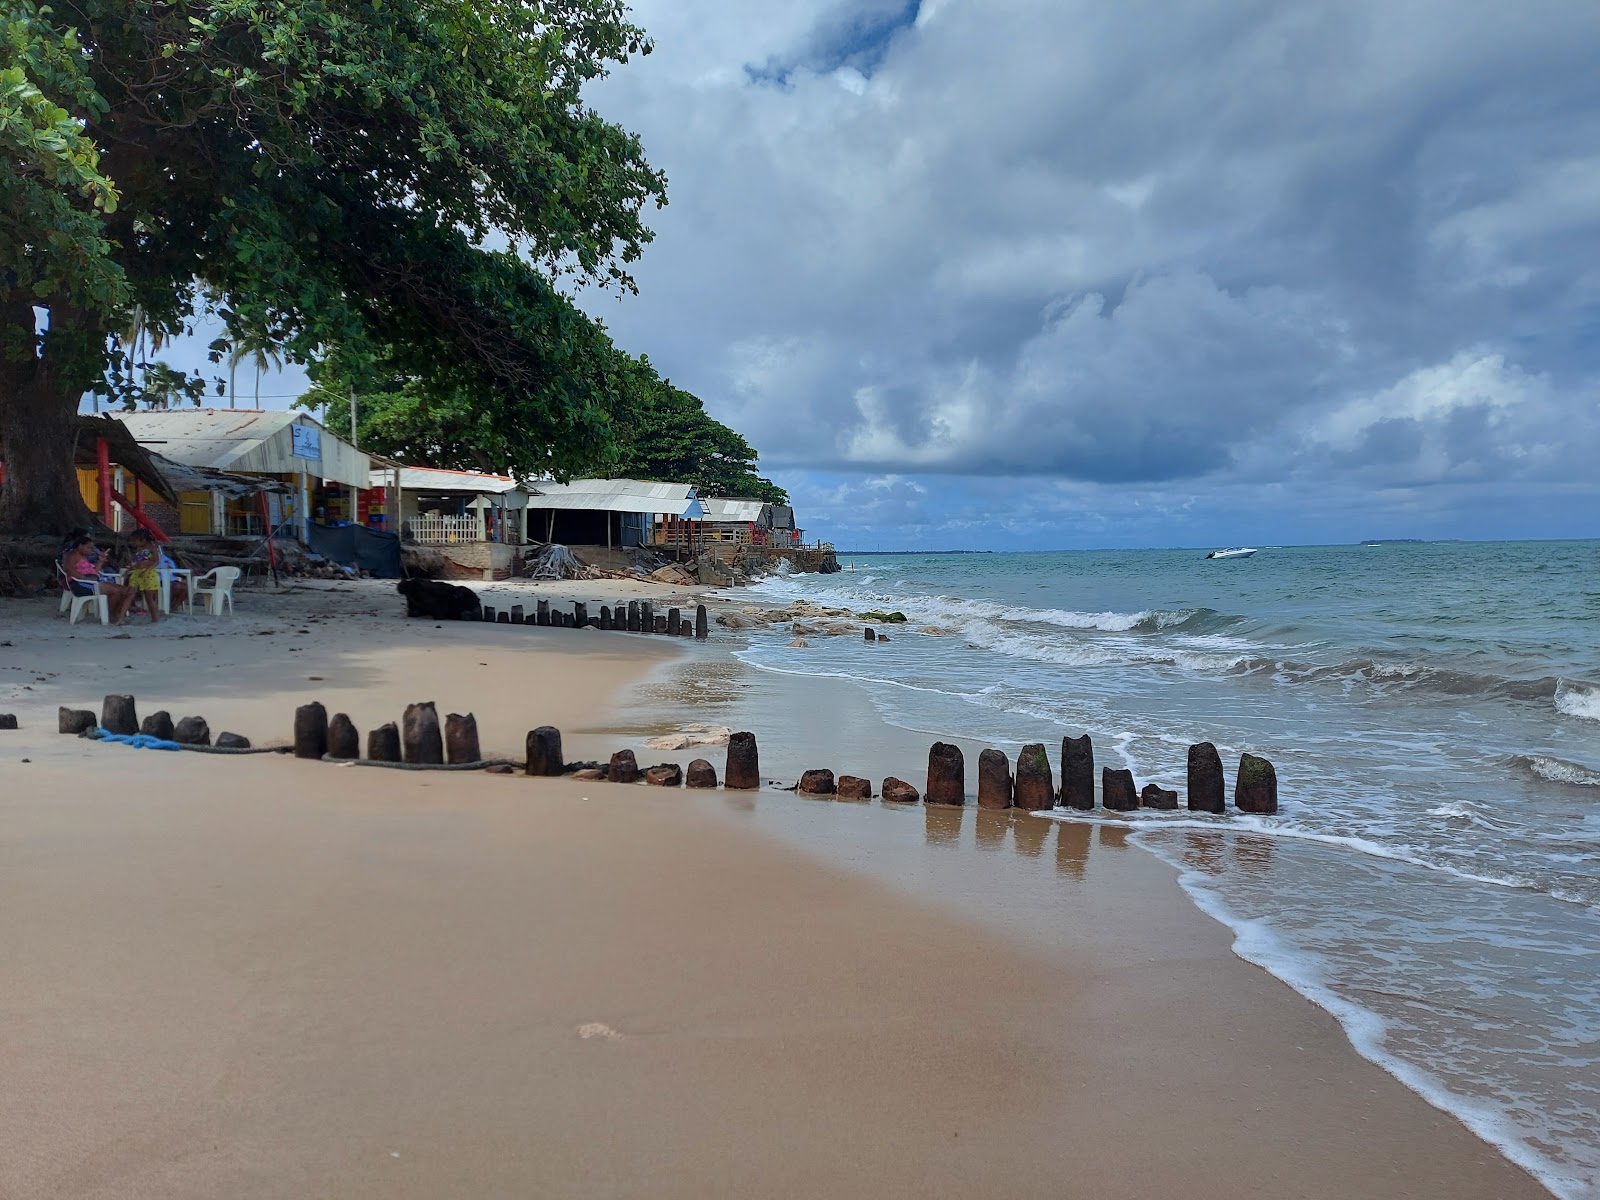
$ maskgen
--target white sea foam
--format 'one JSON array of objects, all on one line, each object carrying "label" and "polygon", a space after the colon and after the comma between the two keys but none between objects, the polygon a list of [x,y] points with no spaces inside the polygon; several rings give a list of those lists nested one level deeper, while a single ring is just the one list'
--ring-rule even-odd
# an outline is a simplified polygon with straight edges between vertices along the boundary
[{"label": "white sea foam", "polygon": [[1319,956],[1298,948],[1277,933],[1266,918],[1247,919],[1235,913],[1209,885],[1210,879],[1137,836],[1135,842],[1180,870],[1180,884],[1198,907],[1234,933],[1233,951],[1242,959],[1259,966],[1335,1017],[1355,1050],[1437,1108],[1458,1118],[1467,1128],[1531,1174],[1561,1200],[1578,1200],[1594,1196],[1594,1180],[1578,1178],[1531,1144],[1527,1130],[1506,1107],[1454,1093],[1439,1076],[1387,1051],[1388,1025],[1380,1014],[1351,1000],[1330,986],[1328,967]]},{"label": "white sea foam", "polygon": [[1600,687],[1593,685],[1562,679],[1558,683],[1553,702],[1557,710],[1567,715],[1593,721],[1600,721]]},{"label": "white sea foam", "polygon": [[1600,787],[1600,770],[1556,757],[1536,754],[1511,756],[1510,762],[1525,769],[1538,777],[1553,782],[1579,786]]}]

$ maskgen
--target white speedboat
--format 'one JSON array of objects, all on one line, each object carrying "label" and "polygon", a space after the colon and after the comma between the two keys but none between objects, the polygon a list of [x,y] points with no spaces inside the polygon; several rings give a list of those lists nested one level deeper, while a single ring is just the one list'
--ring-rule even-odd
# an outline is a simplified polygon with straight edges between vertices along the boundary
[{"label": "white speedboat", "polygon": [[1206,559],[1222,559],[1247,558],[1258,552],[1256,548],[1229,548],[1212,551],[1205,556]]}]

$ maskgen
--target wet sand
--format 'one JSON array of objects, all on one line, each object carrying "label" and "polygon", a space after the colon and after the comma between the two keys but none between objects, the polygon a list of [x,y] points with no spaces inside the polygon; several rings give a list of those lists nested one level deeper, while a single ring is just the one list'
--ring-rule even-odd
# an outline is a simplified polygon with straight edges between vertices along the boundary
[{"label": "wet sand", "polygon": [[[547,721],[575,731],[568,756],[603,753],[615,694],[682,648],[618,635],[526,630],[514,646],[494,631],[309,610],[296,630],[158,643],[85,639],[97,654],[70,660],[58,625],[0,651],[0,711],[18,711],[26,727],[0,744],[0,1007],[8,1034],[0,1042],[0,1197],[869,1196],[1542,1197],[1538,1184],[1351,1050],[1332,1018],[1228,952],[1228,933],[1190,906],[1164,865],[1123,845],[1121,833],[1012,815],[799,800],[787,794],[685,793],[557,781],[397,772],[258,756],[235,759],[90,746],[39,728],[69,694],[87,707],[114,686],[264,740],[286,736],[293,705],[315,696],[367,726],[414,698],[477,712],[487,751],[519,750],[522,730]],[[41,653],[59,670],[19,683]]]}]

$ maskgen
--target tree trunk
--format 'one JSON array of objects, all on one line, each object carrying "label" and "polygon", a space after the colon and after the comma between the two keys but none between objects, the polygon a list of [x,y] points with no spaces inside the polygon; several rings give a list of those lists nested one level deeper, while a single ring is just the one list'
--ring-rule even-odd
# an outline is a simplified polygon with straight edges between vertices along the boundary
[{"label": "tree trunk", "polygon": [[11,370],[0,371],[0,457],[5,467],[4,485],[0,489],[0,533],[65,535],[72,528],[90,526],[95,520],[81,497],[74,465],[72,423],[80,395],[79,391],[63,392],[48,371],[28,371],[34,377],[18,386]]}]

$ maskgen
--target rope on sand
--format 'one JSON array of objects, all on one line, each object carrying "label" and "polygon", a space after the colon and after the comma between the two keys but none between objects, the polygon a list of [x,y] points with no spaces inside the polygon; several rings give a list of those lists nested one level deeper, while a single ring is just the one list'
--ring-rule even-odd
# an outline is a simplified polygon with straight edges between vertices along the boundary
[{"label": "rope on sand", "polygon": [[364,759],[345,759],[324,755],[320,761],[333,763],[369,767],[418,771],[468,771],[483,770],[493,767],[506,767],[521,768],[524,764],[511,760],[501,759],[481,760],[470,762],[433,764]]}]

